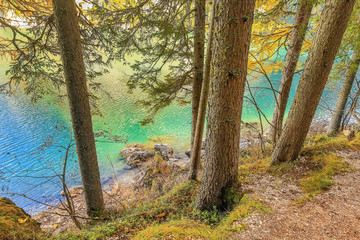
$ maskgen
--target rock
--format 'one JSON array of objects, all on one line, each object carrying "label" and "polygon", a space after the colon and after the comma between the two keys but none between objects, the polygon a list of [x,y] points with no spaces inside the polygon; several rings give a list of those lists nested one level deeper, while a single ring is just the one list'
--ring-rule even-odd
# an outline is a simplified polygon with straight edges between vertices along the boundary
[{"label": "rock", "polygon": [[165,161],[169,161],[169,158],[172,158],[174,153],[172,147],[167,144],[155,144],[154,148],[155,152],[159,154],[163,159]]},{"label": "rock", "polygon": [[40,227],[40,223],[36,221],[22,209],[17,206],[9,199],[0,197],[0,239],[41,239],[41,236],[43,233]]},{"label": "rock", "polygon": [[242,150],[252,147],[252,143],[249,139],[245,138],[240,138],[240,149]]},{"label": "rock", "polygon": [[[205,150],[201,150],[201,157],[200,157],[202,161],[205,157]],[[191,153],[190,149],[185,152],[185,153],[187,157],[191,158]]]},{"label": "rock", "polygon": [[128,157],[132,154],[139,151],[144,151],[145,149],[144,150],[144,145],[139,143],[131,143],[121,150],[121,155],[124,157]]},{"label": "rock", "polygon": [[[202,148],[201,154],[201,158],[203,159],[205,155],[206,141],[206,140],[204,137],[202,140],[201,150]],[[191,149],[187,149],[189,150],[185,151],[186,157],[187,155],[190,159],[191,155]]]},{"label": "rock", "polygon": [[191,156],[191,150],[189,149],[186,151],[185,152],[186,156],[190,158]]},{"label": "rock", "polygon": [[176,170],[188,171],[190,168],[190,159],[188,158],[183,158],[179,159],[175,158],[169,158],[169,164],[171,168],[171,169]]},{"label": "rock", "polygon": [[136,152],[143,151],[144,151],[144,149],[138,148],[134,148],[130,147],[132,148],[125,148],[121,150],[121,153],[123,157],[128,157],[134,153]]},{"label": "rock", "polygon": [[127,164],[132,167],[134,168],[138,167],[143,163],[149,160],[154,157],[154,153],[146,150],[141,151],[134,152],[128,157],[127,158]]}]

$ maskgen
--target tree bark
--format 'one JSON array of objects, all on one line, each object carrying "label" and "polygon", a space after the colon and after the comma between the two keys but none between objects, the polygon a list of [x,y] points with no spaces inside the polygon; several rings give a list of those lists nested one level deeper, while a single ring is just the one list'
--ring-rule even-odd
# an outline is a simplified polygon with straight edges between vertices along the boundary
[{"label": "tree bark", "polygon": [[355,0],[330,0],[325,3],[323,11],[320,18],[320,22],[315,34],[303,72],[301,76],[298,88],[286,122],[285,127],[275,148],[272,156],[271,165],[286,161],[295,160],[298,156],[307,134],[312,120],[319,102],[337,52],[339,47],[353,8]]},{"label": "tree bark", "polygon": [[206,113],[208,97],[209,93],[210,77],[211,63],[212,55],[213,37],[214,15],[215,4],[212,4],[212,8],[210,28],[208,36],[208,41],[206,53],[204,76],[201,91],[201,96],[199,105],[199,109],[197,118],[197,122],[195,130],[195,135],[193,143],[193,149],[191,155],[191,162],[189,176],[189,180],[197,180],[197,172],[199,168],[201,155],[202,144],[202,140],[204,128]]},{"label": "tree bark", "polygon": [[355,52],[352,57],[351,62],[350,62],[346,73],[344,82],[340,93],[336,104],[335,109],[330,122],[327,132],[327,134],[331,136],[336,135],[339,130],[343,116],[345,111],[345,107],[349,96],[356,76],[356,74],[360,64],[360,57],[358,52]]},{"label": "tree bark", "polygon": [[209,101],[205,161],[202,182],[196,205],[197,209],[209,209],[215,206],[222,208],[227,206],[226,192],[237,183],[240,133],[242,107],[247,70],[248,57],[252,24],[253,20],[255,0],[216,0],[215,3],[214,45],[213,52]]},{"label": "tree bark", "polygon": [[206,0],[195,0],[195,18],[194,41],[194,76],[193,81],[192,104],[192,119],[191,142],[191,151],[192,153],[193,143],[195,135],[196,124],[201,94],[201,89],[203,80],[204,66],[204,53],[205,31],[205,18],[206,14],[205,10]]},{"label": "tree bark", "polygon": [[298,5],[297,12],[295,17],[293,29],[291,35],[289,48],[287,52],[286,57],[284,69],[282,76],[279,90],[276,101],[272,122],[270,129],[270,138],[273,142],[277,141],[280,135],[282,127],[283,121],[284,116],[291,87],[298,60],[301,52],[301,50],[305,37],[314,2],[313,0],[300,0]]},{"label": "tree bark", "polygon": [[82,50],[79,25],[78,20],[75,0],[53,0],[53,4],[57,30],[66,84],[71,114],[74,135],[84,191],[87,209],[87,213],[90,215],[94,212],[98,212],[104,210],[104,204],[96,152],[94,136],[92,124],[90,108]]}]

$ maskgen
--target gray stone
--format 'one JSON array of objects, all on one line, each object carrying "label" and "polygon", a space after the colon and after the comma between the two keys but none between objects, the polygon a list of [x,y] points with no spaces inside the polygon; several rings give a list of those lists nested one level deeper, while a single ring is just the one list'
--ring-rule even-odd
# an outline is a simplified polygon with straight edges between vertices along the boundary
[{"label": "gray stone", "polygon": [[244,138],[240,138],[240,149],[242,150],[250,148],[252,146],[252,142],[248,139]]},{"label": "gray stone", "polygon": [[125,148],[121,150],[121,152],[122,156],[127,157],[134,153],[135,152],[139,151],[139,149],[137,148],[131,147],[129,148]]},{"label": "gray stone", "polygon": [[189,148],[186,152],[185,150],[185,155],[190,158],[191,156],[191,151]]},{"label": "gray stone", "polygon": [[[201,157],[200,157],[202,161],[205,157],[205,150],[203,150],[205,149],[201,150]],[[185,153],[187,157],[191,158],[191,150],[190,149],[185,152]]]},{"label": "gray stone", "polygon": [[146,150],[141,151],[134,152],[128,157],[127,158],[127,164],[132,167],[134,168],[138,167],[143,163],[147,161],[148,161],[154,157],[154,153]]},{"label": "gray stone", "polygon": [[169,161],[169,158],[172,158],[174,154],[172,147],[167,144],[155,144],[154,148],[155,152],[159,154],[163,159],[165,161]]},{"label": "gray stone", "polygon": [[190,167],[190,159],[188,158],[179,158],[181,159],[173,158],[169,158],[169,164],[170,166],[173,170],[188,171]]}]

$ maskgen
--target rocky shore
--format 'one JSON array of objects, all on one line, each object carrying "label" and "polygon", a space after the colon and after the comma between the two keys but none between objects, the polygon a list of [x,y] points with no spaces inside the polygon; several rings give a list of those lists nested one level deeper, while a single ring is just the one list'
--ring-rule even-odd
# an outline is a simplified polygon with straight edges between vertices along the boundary
[{"label": "rocky shore", "polygon": [[[103,187],[104,193],[104,199],[106,207],[109,211],[120,212],[127,207],[146,200],[145,198],[152,198],[157,197],[169,190],[178,183],[186,180],[188,171],[190,166],[190,150],[181,153],[175,153],[172,147],[168,144],[155,144],[152,149],[141,143],[131,143],[121,150],[119,158],[124,158],[129,168],[124,169],[119,176],[111,180]],[[76,229],[67,211],[59,204],[37,214],[33,218],[41,223],[41,228],[45,231],[55,235],[69,229]],[[259,146],[262,142],[266,143],[266,139],[261,139],[254,129],[259,129],[259,123],[250,123],[242,128],[243,136],[240,141],[240,149],[244,150],[248,148]],[[79,186],[75,186],[70,189],[71,194],[79,221],[83,223],[89,220],[86,214],[85,201],[83,194],[83,187]],[[206,141],[203,139],[201,156],[203,161],[205,154]]]},{"label": "rocky shore", "polygon": [[[174,154],[172,147],[167,144],[156,144],[153,151],[145,150],[144,144],[138,143],[131,143],[120,151],[120,158],[125,158],[129,168],[123,171],[120,176],[116,176],[116,180],[111,181],[107,186],[103,186],[104,192],[104,199],[107,210],[111,212],[120,212],[127,207],[138,203],[142,201],[147,197],[145,193],[147,188],[156,186],[159,190],[154,192],[154,194],[160,194],[165,190],[170,188],[178,182],[186,179],[186,174],[190,165],[190,159],[184,154]],[[41,228],[45,231],[55,235],[69,229],[75,229],[75,226],[66,210],[60,204],[41,212],[32,218],[41,223]],[[69,189],[75,206],[77,219],[83,224],[90,219],[86,215],[85,201],[83,194],[83,186],[76,186]],[[163,185],[158,187],[160,178],[165,180]]]}]

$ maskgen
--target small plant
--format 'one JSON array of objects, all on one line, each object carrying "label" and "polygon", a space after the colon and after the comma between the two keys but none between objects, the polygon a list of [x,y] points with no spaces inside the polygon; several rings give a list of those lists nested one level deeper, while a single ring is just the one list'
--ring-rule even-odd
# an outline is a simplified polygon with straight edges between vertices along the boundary
[{"label": "small plant", "polygon": [[214,205],[212,210],[205,210],[200,212],[200,219],[206,223],[207,224],[211,224],[218,223],[219,221],[219,211],[216,206],[215,207]]}]

